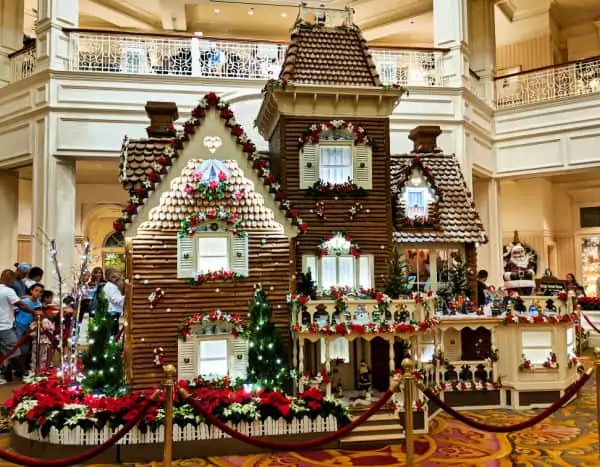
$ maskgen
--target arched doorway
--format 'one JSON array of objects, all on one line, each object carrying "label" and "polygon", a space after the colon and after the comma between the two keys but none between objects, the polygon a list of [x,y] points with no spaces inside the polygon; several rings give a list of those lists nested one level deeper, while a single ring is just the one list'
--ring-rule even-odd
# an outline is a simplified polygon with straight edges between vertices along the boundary
[{"label": "arched doorway", "polygon": [[113,268],[122,273],[125,271],[125,239],[122,233],[118,232],[111,232],[106,238],[103,243],[102,252],[102,267],[105,269],[109,267]]}]

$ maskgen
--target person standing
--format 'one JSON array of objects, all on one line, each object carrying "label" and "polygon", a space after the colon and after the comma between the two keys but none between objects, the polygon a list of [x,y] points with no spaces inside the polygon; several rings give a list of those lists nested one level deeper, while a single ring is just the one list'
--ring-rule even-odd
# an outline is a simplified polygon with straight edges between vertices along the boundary
[{"label": "person standing", "polygon": [[113,334],[116,335],[119,329],[119,321],[123,313],[124,301],[124,296],[119,285],[120,279],[120,275],[114,268],[107,268],[105,271],[105,276],[107,281],[103,288],[105,296],[108,301],[108,311],[113,321]]},{"label": "person standing", "polygon": [[[18,341],[13,327],[14,323],[14,308],[17,307],[24,312],[34,315],[35,311],[20,298],[12,287],[16,279],[16,275],[14,271],[7,269],[0,274],[0,354],[5,355],[12,351]],[[7,379],[12,379],[11,361],[21,353],[17,350],[4,361],[3,366],[3,371],[6,377],[0,377],[0,384],[7,384]]]},{"label": "person standing", "polygon": [[480,270],[477,275],[477,304],[480,308],[486,305],[487,299],[486,292],[488,288],[487,284],[488,276],[488,272],[485,270]]},{"label": "person standing", "polygon": [[23,297],[27,295],[28,287],[25,281],[28,276],[31,269],[30,265],[26,263],[15,263],[14,280],[12,284],[9,284],[13,289],[19,297]]},{"label": "person standing", "polygon": [[38,284],[42,282],[43,275],[44,273],[42,269],[36,266],[35,266],[30,269],[30,270],[28,274],[28,277],[23,280],[23,281],[28,288],[28,289],[32,287],[34,284]]}]

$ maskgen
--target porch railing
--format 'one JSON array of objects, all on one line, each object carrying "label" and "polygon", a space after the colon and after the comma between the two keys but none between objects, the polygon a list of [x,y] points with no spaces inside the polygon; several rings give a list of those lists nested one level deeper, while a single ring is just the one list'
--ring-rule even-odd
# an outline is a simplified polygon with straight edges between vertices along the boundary
[{"label": "porch railing", "polygon": [[552,101],[557,99],[596,93],[600,93],[600,57],[595,57],[590,59],[573,62],[562,65],[542,68],[526,72],[512,74],[495,78],[497,108],[512,108],[530,104]]},{"label": "porch railing", "polygon": [[[75,30],[70,32],[72,49],[69,70],[74,71],[135,74],[140,75],[158,75],[255,80],[263,81],[278,77],[288,44],[273,42],[259,42],[226,40],[178,35],[160,36]],[[440,49],[412,49],[372,48],[371,52],[382,80],[387,84],[443,87],[442,72],[442,58],[445,51]]]},{"label": "porch railing", "polygon": [[24,79],[32,75],[35,69],[36,57],[36,50],[35,46],[31,46],[22,49],[15,52],[9,56],[11,69],[10,82],[16,82]]}]

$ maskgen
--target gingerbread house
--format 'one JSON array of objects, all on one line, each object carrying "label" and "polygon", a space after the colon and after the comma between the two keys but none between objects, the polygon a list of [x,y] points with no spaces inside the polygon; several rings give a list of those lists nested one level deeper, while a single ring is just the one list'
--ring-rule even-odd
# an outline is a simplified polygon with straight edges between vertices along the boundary
[{"label": "gingerbread house", "polygon": [[290,335],[286,298],[294,270],[290,260],[295,238],[305,227],[298,211],[287,198],[263,158],[238,124],[229,106],[213,93],[209,93],[200,102],[184,125],[183,132],[174,132],[174,122],[179,117],[175,103],[148,103],[146,108],[149,118],[148,139],[124,140],[121,161],[121,183],[131,196],[122,217],[115,222],[115,229],[124,231],[127,242],[127,278],[130,285],[127,291],[126,318],[126,354],[129,383],[135,388],[149,387],[160,381],[162,370],[153,363],[153,349],[163,348],[166,358],[177,358],[179,377],[190,379],[200,374],[243,376],[246,370],[246,341],[235,336],[253,295],[254,284],[261,282],[271,299],[276,325],[283,334]]}]

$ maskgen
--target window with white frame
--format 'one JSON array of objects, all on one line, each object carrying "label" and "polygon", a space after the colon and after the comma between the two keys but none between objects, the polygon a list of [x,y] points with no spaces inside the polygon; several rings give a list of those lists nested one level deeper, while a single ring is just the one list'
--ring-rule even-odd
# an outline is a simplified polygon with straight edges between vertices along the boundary
[{"label": "window with white frame", "polygon": [[335,138],[324,135],[318,143],[314,144],[308,142],[304,144],[300,152],[300,189],[309,189],[317,182],[336,184],[344,184],[350,181],[358,187],[367,190],[372,190],[372,149],[370,145],[362,144],[355,144],[351,134],[336,135]]},{"label": "window with white frame", "polygon": [[406,190],[406,216],[408,219],[423,218],[427,217],[428,213],[428,192],[427,188],[421,187],[408,187]]},{"label": "window with white frame", "polygon": [[197,232],[194,236],[178,238],[178,259],[177,270],[178,278],[195,278],[199,275],[222,270],[236,273],[242,276],[248,276],[249,272],[248,253],[248,236],[240,236],[235,233],[224,231],[222,232]]},{"label": "window with white frame", "polygon": [[310,270],[314,281],[318,288],[325,289],[333,287],[373,288],[373,265],[374,261],[372,255],[361,255],[357,257],[351,253],[352,245],[343,235],[337,234],[320,246],[327,254],[319,257],[312,255],[303,255],[303,272]]},{"label": "window with white frame", "polygon": [[319,178],[323,183],[338,184],[342,184],[346,183],[353,178],[352,146],[348,144],[343,146],[333,145],[327,145],[321,144],[319,148]]},{"label": "window with white frame", "polygon": [[228,375],[229,371],[229,343],[227,339],[208,339],[199,341],[198,346],[198,375],[205,377],[212,376],[223,377]]},{"label": "window with white frame", "polygon": [[141,73],[145,72],[146,65],[146,61],[147,53],[143,48],[129,47],[124,48],[124,69],[126,73]]},{"label": "window with white frame", "polygon": [[552,331],[522,331],[522,352],[526,360],[530,360],[533,365],[541,365],[546,362],[552,352]]},{"label": "window with white frame", "polygon": [[[350,349],[349,340],[345,338],[341,337],[336,339],[329,342],[329,352],[328,356],[329,360],[336,360],[341,363],[350,363]],[[321,356],[321,363],[324,364],[326,363],[326,357],[327,341],[322,338],[320,342],[321,342],[320,354]]]}]

